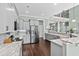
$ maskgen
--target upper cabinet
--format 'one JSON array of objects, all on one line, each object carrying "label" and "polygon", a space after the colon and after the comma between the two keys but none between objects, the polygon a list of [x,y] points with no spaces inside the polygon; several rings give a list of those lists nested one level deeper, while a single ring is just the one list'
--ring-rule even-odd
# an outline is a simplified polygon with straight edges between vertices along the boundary
[{"label": "upper cabinet", "polygon": [[69,18],[69,10],[65,10],[60,13],[56,15],[55,16],[67,18]]}]

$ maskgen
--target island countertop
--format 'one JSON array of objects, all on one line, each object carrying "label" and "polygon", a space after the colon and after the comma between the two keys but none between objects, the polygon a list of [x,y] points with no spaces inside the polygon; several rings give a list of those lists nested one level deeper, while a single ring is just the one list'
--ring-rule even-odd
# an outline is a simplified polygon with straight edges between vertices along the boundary
[{"label": "island countertop", "polygon": [[59,36],[61,38],[69,38],[69,35],[65,35],[57,33],[46,33],[44,34],[54,35]]}]

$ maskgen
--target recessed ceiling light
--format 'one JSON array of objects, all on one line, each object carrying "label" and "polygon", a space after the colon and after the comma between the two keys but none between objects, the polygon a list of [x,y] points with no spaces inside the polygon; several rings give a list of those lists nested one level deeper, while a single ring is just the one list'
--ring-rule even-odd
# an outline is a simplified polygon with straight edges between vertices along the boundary
[{"label": "recessed ceiling light", "polygon": [[42,19],[36,19],[39,20],[44,20]]},{"label": "recessed ceiling light", "polygon": [[27,5],[26,7],[29,8],[31,6]]},{"label": "recessed ceiling light", "polygon": [[6,8],[6,10],[11,11],[15,11],[15,9],[13,8]]},{"label": "recessed ceiling light", "polygon": [[57,3],[54,3],[54,5],[57,5]]},{"label": "recessed ceiling light", "polygon": [[31,6],[29,4],[25,6],[28,8]]}]

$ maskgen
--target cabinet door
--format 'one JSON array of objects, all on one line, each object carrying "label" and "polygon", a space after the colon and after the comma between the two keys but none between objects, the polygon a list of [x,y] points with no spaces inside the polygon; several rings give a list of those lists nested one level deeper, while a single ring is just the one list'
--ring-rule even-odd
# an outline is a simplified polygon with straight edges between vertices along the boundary
[{"label": "cabinet door", "polygon": [[54,43],[51,43],[51,56],[62,56],[63,55],[62,50],[62,46],[58,45]]},{"label": "cabinet door", "polygon": [[28,34],[26,35],[24,35],[23,38],[23,44],[31,43],[30,42],[30,35]]},{"label": "cabinet door", "polygon": [[79,56],[79,43],[78,45],[74,44],[71,44],[67,45],[66,49],[67,47],[66,51],[66,55],[69,56]]}]

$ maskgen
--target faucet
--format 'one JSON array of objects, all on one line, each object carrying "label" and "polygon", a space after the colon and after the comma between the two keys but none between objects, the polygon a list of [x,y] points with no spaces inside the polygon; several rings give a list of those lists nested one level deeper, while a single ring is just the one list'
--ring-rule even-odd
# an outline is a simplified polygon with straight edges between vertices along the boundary
[{"label": "faucet", "polygon": [[72,33],[70,33],[70,38],[72,38]]}]

